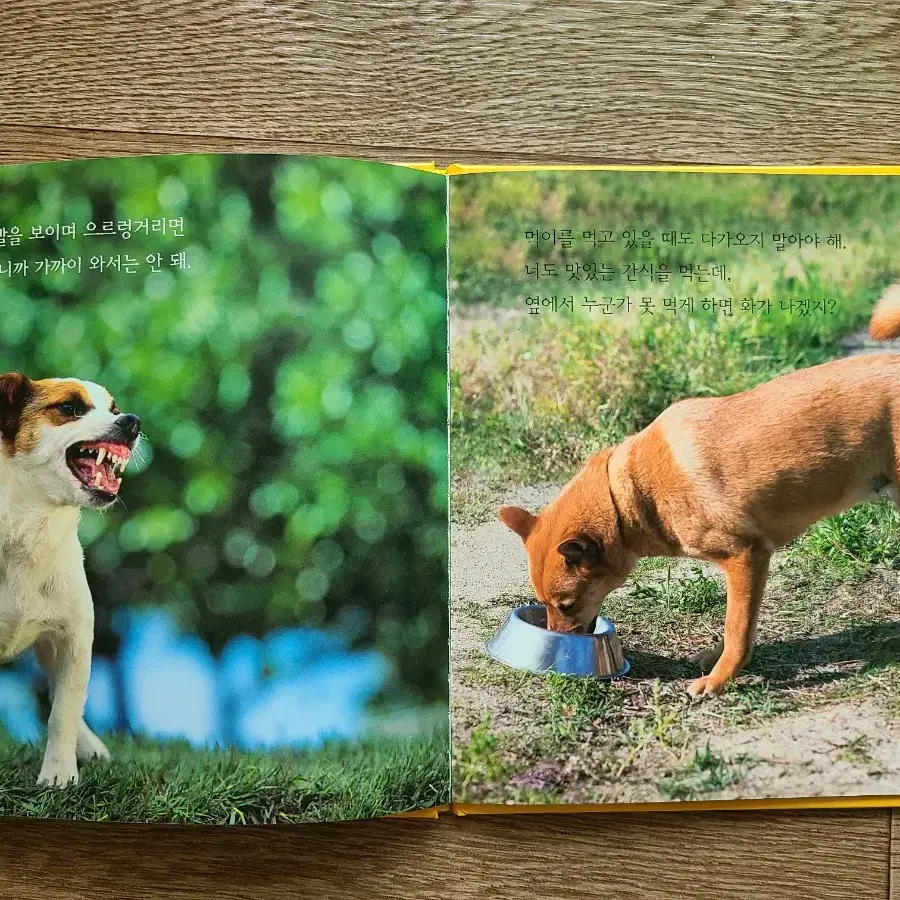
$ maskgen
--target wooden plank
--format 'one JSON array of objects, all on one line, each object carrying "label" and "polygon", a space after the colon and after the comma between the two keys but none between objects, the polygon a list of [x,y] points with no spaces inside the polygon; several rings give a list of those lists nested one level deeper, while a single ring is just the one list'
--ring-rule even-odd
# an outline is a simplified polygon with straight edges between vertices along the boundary
[{"label": "wooden plank", "polygon": [[887,812],[871,811],[856,813],[831,811],[780,813],[683,813],[625,816],[541,816],[536,823],[524,815],[495,820],[490,828],[465,831],[459,852],[467,876],[453,896],[464,900],[486,897],[513,898],[529,894],[560,900],[615,896],[624,900],[656,900],[722,898],[811,898],[884,897],[887,891],[886,855],[889,845]]},{"label": "wooden plank", "polygon": [[275,900],[307,896],[321,900],[389,896],[393,898],[505,900],[530,896],[569,900],[616,897],[620,900],[668,900],[679,897],[806,900],[883,900],[888,890],[889,813],[885,811],[837,812],[485,817],[431,821],[391,821],[269,828],[227,828],[147,826],[22,821],[0,823],[0,868],[3,900],[95,900],[162,897],[172,900],[216,900],[238,896],[245,900]]},{"label": "wooden plank", "polygon": [[4,0],[4,26],[0,34],[0,123],[260,140],[295,140],[310,145],[429,151],[439,147],[460,156],[479,151],[595,161],[844,162],[896,162],[900,157],[900,85],[897,48],[900,7],[854,0],[807,3],[662,0],[365,0],[359,3],[213,0],[148,6],[144,0],[123,0],[113,7],[90,0]]},{"label": "wooden plank", "polygon": [[[255,138],[143,133],[121,131],[0,124],[0,164],[8,164],[53,161],[68,159],[187,153],[272,153],[330,155],[391,162],[435,162],[442,165],[463,160],[468,163],[491,164],[542,164],[548,160],[545,155],[509,152],[467,151],[462,155],[449,147],[419,148],[410,146],[382,147],[341,143],[312,143],[288,138],[268,140]],[[571,158],[562,162],[592,162],[589,158],[579,159]]]},{"label": "wooden plank", "polygon": [[900,900],[900,810],[894,809],[891,813],[891,833],[889,867],[889,881],[888,900]]},{"label": "wooden plank", "polygon": [[[110,130],[65,128],[0,124],[0,164],[52,161],[68,159],[184,153],[274,153],[330,155],[386,161],[435,161],[435,152],[411,147],[382,148],[367,146],[355,146],[344,143],[311,143],[290,138],[270,140],[246,137],[229,137],[142,133]],[[515,158],[503,159],[494,154],[481,154],[477,162],[516,162]]]}]

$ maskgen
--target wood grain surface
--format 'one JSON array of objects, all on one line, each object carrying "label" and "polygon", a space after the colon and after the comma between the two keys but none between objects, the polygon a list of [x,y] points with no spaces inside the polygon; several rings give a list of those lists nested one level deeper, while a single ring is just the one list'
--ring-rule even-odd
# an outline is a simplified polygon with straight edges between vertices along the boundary
[{"label": "wood grain surface", "polygon": [[105,900],[109,898],[166,898],[170,900],[286,900],[296,898],[414,898],[418,900],[516,900],[520,898],[648,900],[746,898],[773,900],[884,900],[888,895],[889,813],[882,810],[849,813],[695,814],[494,817],[261,828],[130,826],[65,823],[8,822],[0,824],[0,896],[7,900]]},{"label": "wood grain surface", "polygon": [[272,140],[391,154],[404,147],[427,156],[449,153],[468,159],[486,151],[499,156],[603,161],[834,162],[900,162],[899,6],[862,0],[675,0],[576,0],[572,2],[513,0],[369,0],[365,2],[262,0],[119,0],[115,5],[89,0],[3,0],[0,38],[0,123],[200,137],[242,138],[253,145]]},{"label": "wood grain surface", "polygon": [[[0,163],[92,156],[184,152],[290,152],[446,162],[899,163],[900,152],[900,7],[857,0],[576,0],[572,2],[413,0],[288,2],[284,0],[120,0],[115,5],[93,0],[3,0],[0,14]],[[900,833],[888,810],[837,812],[488,817],[256,829],[149,827],[27,821],[0,823],[0,899],[142,898],[442,898],[790,898],[900,898]]]}]

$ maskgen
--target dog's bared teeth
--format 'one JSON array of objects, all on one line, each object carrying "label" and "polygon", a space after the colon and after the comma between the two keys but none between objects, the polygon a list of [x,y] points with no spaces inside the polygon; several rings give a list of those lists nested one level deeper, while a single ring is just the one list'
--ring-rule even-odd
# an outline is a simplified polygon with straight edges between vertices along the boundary
[{"label": "dog's bared teeth", "polygon": [[102,473],[98,471],[95,475],[92,486],[96,488],[101,486],[102,478]]},{"label": "dog's bared teeth", "polygon": [[101,447],[97,452],[97,461],[98,465],[102,463],[106,456],[107,452],[105,448]]}]

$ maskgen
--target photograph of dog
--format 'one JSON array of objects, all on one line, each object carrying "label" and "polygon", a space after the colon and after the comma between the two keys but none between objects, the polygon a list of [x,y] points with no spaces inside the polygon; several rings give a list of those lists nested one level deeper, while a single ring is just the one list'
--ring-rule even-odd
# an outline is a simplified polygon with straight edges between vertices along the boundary
[{"label": "photograph of dog", "polygon": [[19,373],[7,373],[0,378],[0,662],[8,662],[32,646],[50,684],[52,697],[47,743],[38,783],[60,787],[79,780],[76,759],[109,758],[108,749],[83,720],[93,641],[94,611],[77,533],[81,507],[104,508],[117,501],[123,474],[141,433],[138,416],[120,411],[111,395],[100,385],[69,378],[31,379]]},{"label": "photograph of dog", "polygon": [[[872,355],[802,369],[730,397],[683,400],[668,408],[640,433],[592,457],[552,503],[535,515],[512,505],[499,510],[499,519],[523,539],[535,594],[547,608],[549,630],[586,633],[600,611],[605,596],[625,582],[642,557],[689,557],[717,564],[725,575],[727,593],[723,641],[697,659],[709,673],[690,683],[692,697],[719,694],[739,673],[752,652],[771,557],[816,522],[861,503],[887,496],[896,502],[900,465],[900,355]],[[900,284],[889,290],[874,312],[869,331],[873,338],[884,340],[900,337]]]},{"label": "photograph of dog", "polygon": [[[888,177],[549,170],[484,173],[450,180],[450,370],[452,717],[456,801],[483,804],[603,804],[871,795],[900,793],[900,522],[897,498],[900,422],[900,268],[894,251],[900,236],[900,179]],[[527,668],[527,652],[494,655],[517,607],[544,605],[548,629],[567,638],[528,638],[546,647],[575,646],[570,639],[613,625],[630,669],[614,678],[578,677]]]},{"label": "photograph of dog", "polygon": [[320,157],[198,154],[0,166],[0,647],[0,817],[227,825],[315,822],[372,818],[443,805],[450,797],[448,703],[446,197],[443,177],[394,165]]}]

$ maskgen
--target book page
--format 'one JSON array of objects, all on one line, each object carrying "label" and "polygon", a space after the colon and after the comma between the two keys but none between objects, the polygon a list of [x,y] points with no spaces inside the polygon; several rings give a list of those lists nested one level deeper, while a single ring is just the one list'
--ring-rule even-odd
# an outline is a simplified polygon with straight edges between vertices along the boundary
[{"label": "book page", "polygon": [[898,726],[900,520],[896,510],[900,400],[900,256],[900,181],[892,176],[605,171],[502,171],[455,176],[450,181],[452,705],[455,801],[464,805],[511,808],[880,797],[900,793]]},{"label": "book page", "polygon": [[439,806],[448,801],[447,642],[445,179],[384,164],[321,158],[198,155],[0,167],[0,660],[0,816],[218,824],[286,823],[374,817]]}]

